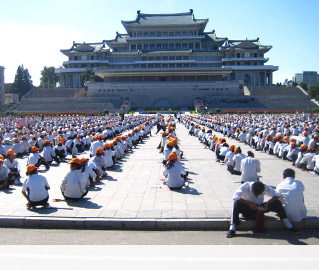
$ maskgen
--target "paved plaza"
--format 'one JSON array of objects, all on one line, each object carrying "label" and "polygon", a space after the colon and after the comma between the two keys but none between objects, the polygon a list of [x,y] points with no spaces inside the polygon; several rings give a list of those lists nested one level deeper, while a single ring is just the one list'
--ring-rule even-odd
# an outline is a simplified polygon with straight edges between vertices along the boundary
[{"label": "paved plaza", "polygon": [[[215,162],[215,153],[205,148],[196,137],[188,136],[188,130],[181,124],[177,124],[176,133],[179,139],[180,147],[184,152],[182,162],[189,173],[189,186],[178,191],[171,191],[162,183],[163,173],[162,156],[156,148],[160,141],[161,134],[155,135],[155,127],[152,131],[153,136],[147,139],[117,164],[116,168],[108,171],[109,176],[99,184],[90,190],[86,198],[80,202],[53,201],[63,198],[59,188],[63,178],[69,169],[69,164],[63,163],[59,167],[53,166],[45,174],[51,187],[49,202],[52,208],[28,210],[26,206],[26,201],[21,193],[22,187],[15,186],[7,191],[0,191],[0,226],[35,227],[107,228],[174,229],[180,228],[201,229],[227,229],[229,225],[233,194],[240,184],[240,177],[231,174],[226,170],[226,166]],[[318,192],[319,188],[319,177],[307,172],[296,169],[296,179],[302,180],[305,186],[305,201],[309,218],[301,226],[318,228],[319,204]],[[290,163],[261,152],[255,152],[256,156],[261,162],[260,180],[274,187],[282,181],[282,171],[289,167],[293,168]],[[279,227],[283,225],[275,215],[268,212],[266,226]],[[250,147],[228,138],[229,144],[239,145],[245,154]],[[21,168],[25,168],[27,159],[19,159]],[[22,170],[22,183],[25,178],[25,171]],[[246,227],[244,222],[238,229]],[[88,153],[82,155],[88,157]]]}]

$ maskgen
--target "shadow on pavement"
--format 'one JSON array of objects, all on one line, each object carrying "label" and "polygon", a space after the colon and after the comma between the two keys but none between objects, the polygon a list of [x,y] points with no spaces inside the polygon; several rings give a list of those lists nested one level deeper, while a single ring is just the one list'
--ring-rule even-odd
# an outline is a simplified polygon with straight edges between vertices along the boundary
[{"label": "shadow on pavement", "polygon": [[236,232],[236,238],[244,237],[248,238],[263,239],[286,240],[289,243],[295,245],[309,245],[303,241],[302,240],[315,237],[315,238],[319,239],[319,235],[314,235],[313,232],[307,232],[307,230],[302,230],[300,235],[294,235],[290,233],[283,229],[284,230],[270,230],[265,233],[256,233],[254,232],[250,233],[246,233]]},{"label": "shadow on pavement", "polygon": [[85,199],[78,201],[66,201],[67,205],[69,206],[81,208],[92,209],[98,209],[102,208],[102,206],[90,201],[91,198],[85,198]]}]

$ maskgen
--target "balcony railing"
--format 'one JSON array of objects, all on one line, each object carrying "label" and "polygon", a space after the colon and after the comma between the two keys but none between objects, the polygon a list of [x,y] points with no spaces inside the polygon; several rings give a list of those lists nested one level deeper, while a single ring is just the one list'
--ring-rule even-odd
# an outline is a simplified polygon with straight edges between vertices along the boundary
[{"label": "balcony railing", "polygon": [[259,57],[242,57],[238,58],[234,57],[229,57],[227,58],[222,58],[223,63],[224,62],[239,61],[261,61],[266,62],[270,59],[269,58]]}]

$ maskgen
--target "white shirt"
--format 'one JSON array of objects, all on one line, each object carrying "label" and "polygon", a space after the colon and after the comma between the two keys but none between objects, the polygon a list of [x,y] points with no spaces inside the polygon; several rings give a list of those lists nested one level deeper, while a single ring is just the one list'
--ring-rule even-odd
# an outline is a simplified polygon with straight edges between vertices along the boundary
[{"label": "white shirt", "polygon": [[265,188],[265,189],[262,194],[260,194],[257,198],[254,194],[252,190],[252,184],[253,186],[254,182],[247,182],[240,186],[233,196],[233,200],[236,201],[242,199],[246,200],[247,201],[252,202],[258,205],[262,205],[262,204],[264,200],[264,196],[266,195],[272,198],[273,197],[275,196],[280,197],[280,194],[266,184],[264,184]]},{"label": "white shirt", "polygon": [[38,162],[39,158],[39,154],[37,153],[31,153],[29,156],[27,164],[29,165],[30,164],[36,165]]},{"label": "white shirt", "polygon": [[17,169],[18,172],[20,172],[20,166],[17,160],[15,158],[12,163],[11,163],[9,159],[7,159],[9,158],[5,159],[4,163],[3,163],[5,167],[6,167],[10,170],[13,169]]},{"label": "white shirt", "polygon": [[8,168],[2,165],[1,167],[0,165],[0,181],[4,181],[6,177],[7,178],[8,178],[8,174],[9,172]]},{"label": "white shirt", "polygon": [[303,157],[300,162],[300,164],[305,164],[307,165],[307,169],[312,170],[314,169],[314,165],[313,160],[314,154],[312,153],[306,153]]},{"label": "white shirt", "polygon": [[286,179],[277,186],[276,191],[281,195],[280,199],[282,203],[288,218],[292,222],[298,222],[305,218],[307,214],[307,210],[304,204],[304,200],[303,193],[305,189],[303,184],[301,181],[295,180],[291,177],[287,177]]},{"label": "white shirt", "polygon": [[111,150],[108,150],[103,153],[105,153],[104,158],[106,163],[106,167],[110,167],[114,165],[113,160],[113,156],[115,156],[115,152]]},{"label": "white shirt", "polygon": [[234,152],[230,151],[228,151],[225,157],[225,158],[224,162],[225,161],[227,166],[230,166],[228,165],[232,166],[233,164]]},{"label": "white shirt", "polygon": [[241,161],[245,158],[247,157],[242,153],[238,153],[240,154],[236,154],[233,159],[233,162],[235,162],[234,170],[238,172],[240,172],[241,166]]},{"label": "white shirt", "polygon": [[173,188],[178,188],[183,186],[184,184],[184,180],[181,175],[185,175],[186,173],[181,163],[178,162],[174,164],[170,169],[166,168],[163,173],[165,177],[167,177],[166,183],[168,187]]},{"label": "white shirt", "polygon": [[64,193],[65,196],[71,198],[81,198],[82,196],[86,191],[86,178],[85,174],[80,171],[76,170],[72,171],[69,171],[65,177],[62,182],[61,188]]},{"label": "white shirt", "polygon": [[29,190],[29,200],[33,202],[37,202],[45,199],[49,196],[48,191],[46,188],[50,188],[46,178],[43,176],[36,174],[34,174],[27,178],[23,185],[23,187],[22,191],[27,192],[28,188]]},{"label": "white shirt", "polygon": [[43,149],[43,156],[47,162],[51,162],[53,160],[52,158],[56,156],[54,151],[52,147],[48,146],[45,146]]},{"label": "white shirt", "polygon": [[241,181],[249,182],[250,181],[255,181],[258,179],[258,175],[257,173],[261,171],[260,166],[260,161],[256,159],[251,157],[246,157],[248,158],[244,158],[241,162],[241,167],[240,171],[242,172],[241,179]]}]

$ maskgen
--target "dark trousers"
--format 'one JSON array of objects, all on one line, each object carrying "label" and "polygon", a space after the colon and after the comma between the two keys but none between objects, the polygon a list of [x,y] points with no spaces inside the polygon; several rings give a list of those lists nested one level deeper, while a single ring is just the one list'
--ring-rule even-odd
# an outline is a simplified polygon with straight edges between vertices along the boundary
[{"label": "dark trousers", "polygon": [[41,167],[39,166],[43,165],[47,168],[49,168],[49,165],[44,158],[39,158],[38,162],[36,162],[38,163],[34,165],[37,167]]},{"label": "dark trousers", "polygon": [[42,206],[48,205],[48,203],[49,197],[46,198],[40,201],[34,202],[29,200],[29,206],[32,207],[43,205]]},{"label": "dark trousers", "polygon": [[[232,217],[231,224],[239,225],[239,214],[241,213],[246,218],[255,218],[257,213],[257,210],[253,210],[247,205],[238,200],[234,202],[232,213]],[[278,214],[281,220],[285,218],[287,218],[287,216],[283,207],[280,201],[279,200],[275,200],[275,201],[271,203],[268,206],[268,210],[264,213],[270,212],[274,212]]]}]

